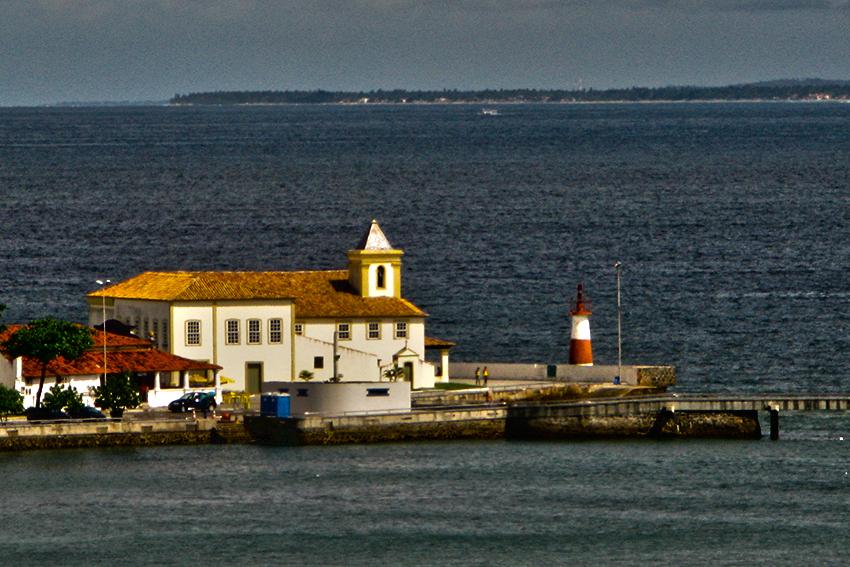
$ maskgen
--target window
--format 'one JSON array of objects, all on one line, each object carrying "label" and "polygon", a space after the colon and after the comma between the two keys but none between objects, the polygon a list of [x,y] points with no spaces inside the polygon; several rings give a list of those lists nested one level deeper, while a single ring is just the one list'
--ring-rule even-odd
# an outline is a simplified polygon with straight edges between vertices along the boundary
[{"label": "window", "polygon": [[320,356],[316,356],[315,358],[314,356],[314,369],[323,369],[324,367],[324,357]]},{"label": "window", "polygon": [[304,333],[304,324],[302,323],[295,323],[294,326],[294,331],[295,335],[303,335]]},{"label": "window", "polygon": [[186,346],[201,346],[201,322],[198,320],[187,320],[185,324],[185,328]]},{"label": "window", "polygon": [[143,322],[143,338],[148,339],[150,338],[150,332],[149,321],[146,317]]},{"label": "window", "polygon": [[351,340],[351,323],[337,323],[337,336],[338,340]]},{"label": "window", "polygon": [[376,287],[379,289],[385,289],[386,285],[386,270],[384,266],[378,266],[376,272]]},{"label": "window", "polygon": [[261,344],[261,321],[258,319],[249,319],[247,322],[247,342],[252,345]]},{"label": "window", "polygon": [[269,319],[268,324],[268,329],[269,335],[268,342],[271,344],[278,344],[282,343],[282,320],[278,318],[273,319]]},{"label": "window", "polygon": [[381,335],[380,322],[367,322],[367,339],[380,339]]},{"label": "window", "polygon": [[159,321],[155,319],[152,322],[152,328],[153,338],[156,342],[158,345],[160,340],[159,329]]},{"label": "window", "polygon": [[389,396],[389,388],[367,388],[367,397],[382,396]]},{"label": "window", "polygon": [[395,323],[395,339],[404,339],[408,338],[408,326],[407,322],[400,321]]},{"label": "window", "polygon": [[229,319],[225,321],[225,344],[231,345],[235,344],[239,344],[240,340],[239,333],[240,333],[239,326],[239,321],[235,319]]},{"label": "window", "polygon": [[306,389],[297,389],[297,397],[308,397],[309,393],[308,389],[304,388]]},{"label": "window", "polygon": [[169,345],[169,324],[168,320],[162,320],[162,326],[161,333],[162,331],[161,344],[163,349],[168,349]]}]

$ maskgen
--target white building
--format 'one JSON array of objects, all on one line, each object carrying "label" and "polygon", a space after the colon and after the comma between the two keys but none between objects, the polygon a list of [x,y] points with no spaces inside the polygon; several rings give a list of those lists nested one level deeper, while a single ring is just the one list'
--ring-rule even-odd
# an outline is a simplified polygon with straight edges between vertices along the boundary
[{"label": "white building", "polygon": [[[329,380],[335,375],[344,381],[382,381],[387,370],[399,365],[414,388],[434,387],[435,366],[425,361],[425,313],[401,296],[401,250],[394,249],[374,220],[356,248],[348,252],[348,270],[279,272],[147,272],[88,295],[90,325],[100,324],[104,317],[135,326],[137,334],[152,338],[160,348],[179,356],[222,366],[222,376],[234,380],[228,387],[253,393],[261,393],[263,382],[283,382],[297,379],[303,371],[312,372],[315,380]],[[448,359],[443,357],[441,379],[448,380]]]}]

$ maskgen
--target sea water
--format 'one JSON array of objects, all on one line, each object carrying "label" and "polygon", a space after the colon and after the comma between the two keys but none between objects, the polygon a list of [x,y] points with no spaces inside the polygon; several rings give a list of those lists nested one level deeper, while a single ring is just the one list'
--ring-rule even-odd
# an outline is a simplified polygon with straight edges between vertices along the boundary
[{"label": "sea water", "polygon": [[[476,105],[436,106],[197,108],[0,109],[0,301],[8,304],[7,323],[48,315],[86,321],[85,295],[100,277],[119,280],[146,270],[277,270],[338,268],[374,217],[395,246],[404,249],[403,293],[429,313],[428,334],[457,342],[455,360],[557,362],[567,358],[569,302],[580,280],[593,300],[591,324],[597,362],[616,361],[615,260],[623,263],[623,362],[676,365],[680,391],[847,391],[850,356],[850,238],[850,104],[742,104],[504,105],[497,116],[482,116]],[[849,421],[844,415],[783,415],[781,442],[437,443],[318,448],[185,447],[2,454],[0,464],[7,488],[0,553],[10,564],[239,562],[247,564],[442,563],[470,564],[764,563],[845,562]]]}]

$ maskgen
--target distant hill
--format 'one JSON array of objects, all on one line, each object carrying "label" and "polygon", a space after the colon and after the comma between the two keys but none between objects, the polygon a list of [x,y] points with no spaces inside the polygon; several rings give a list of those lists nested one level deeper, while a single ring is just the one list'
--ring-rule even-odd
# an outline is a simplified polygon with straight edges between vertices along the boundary
[{"label": "distant hill", "polygon": [[817,79],[785,79],[765,82],[714,87],[688,86],[644,87],[598,90],[591,89],[573,90],[549,89],[419,90],[325,91],[224,91],[177,94],[168,103],[176,105],[243,105],[323,103],[352,104],[387,103],[483,103],[554,102],[679,101],[804,100],[850,100],[850,81]]}]

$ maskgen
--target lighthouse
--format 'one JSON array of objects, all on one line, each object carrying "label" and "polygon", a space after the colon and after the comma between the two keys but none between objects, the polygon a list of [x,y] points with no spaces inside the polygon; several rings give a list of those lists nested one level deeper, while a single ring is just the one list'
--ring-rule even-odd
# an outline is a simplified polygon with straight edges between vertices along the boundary
[{"label": "lighthouse", "polygon": [[589,366],[593,365],[591,338],[589,319],[591,313],[590,308],[590,301],[584,297],[583,284],[579,283],[577,287],[577,292],[575,302],[573,308],[570,312],[571,316],[571,335],[569,355],[569,364],[576,365]]}]

